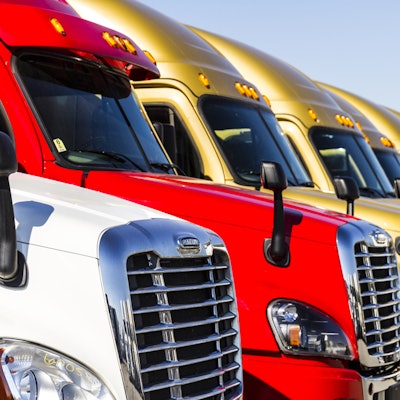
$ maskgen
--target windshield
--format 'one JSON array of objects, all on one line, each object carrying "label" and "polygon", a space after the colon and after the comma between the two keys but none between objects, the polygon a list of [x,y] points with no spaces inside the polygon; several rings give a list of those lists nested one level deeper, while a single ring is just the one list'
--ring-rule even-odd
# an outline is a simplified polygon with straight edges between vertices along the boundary
[{"label": "windshield", "polygon": [[18,58],[16,62],[18,77],[23,81],[24,87],[38,114],[40,123],[47,134],[56,158],[62,163],[67,163],[83,169],[116,169],[150,171],[159,168],[164,171],[169,169],[164,167],[168,162],[143,115],[139,105],[132,93],[128,77],[115,72],[104,66],[67,57],[55,57],[42,54],[27,54]]},{"label": "windshield", "polygon": [[398,153],[394,151],[393,152],[378,150],[377,149],[373,151],[377,157],[387,176],[391,183],[394,183],[394,180],[400,178],[400,157]]},{"label": "windshield", "polygon": [[295,154],[291,149],[273,113],[246,103],[229,100],[225,98],[207,97],[201,102],[201,108],[205,118],[228,164],[237,183],[251,184],[256,186],[260,181],[260,169],[262,161],[273,161],[281,164],[286,173],[289,185],[295,186],[300,185],[311,185],[311,180]]},{"label": "windshield", "polygon": [[324,128],[314,128],[310,134],[312,142],[316,148],[332,178],[337,177],[352,177],[358,185],[361,196],[374,197],[393,197],[393,188],[369,145],[361,135],[352,134],[348,132],[341,132],[336,130]]}]

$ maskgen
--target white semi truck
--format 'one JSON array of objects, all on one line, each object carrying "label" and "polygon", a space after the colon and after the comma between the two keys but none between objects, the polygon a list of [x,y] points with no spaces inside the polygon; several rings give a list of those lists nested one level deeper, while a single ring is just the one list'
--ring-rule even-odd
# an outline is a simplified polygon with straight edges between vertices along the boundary
[{"label": "white semi truck", "polygon": [[237,310],[229,259],[224,243],[216,234],[199,226],[134,203],[79,187],[15,172],[16,164],[13,146],[8,136],[0,133],[0,213],[2,220],[0,231],[0,319],[0,399],[5,400],[110,399],[179,398],[219,398],[222,393],[229,399],[241,399],[242,375]]}]

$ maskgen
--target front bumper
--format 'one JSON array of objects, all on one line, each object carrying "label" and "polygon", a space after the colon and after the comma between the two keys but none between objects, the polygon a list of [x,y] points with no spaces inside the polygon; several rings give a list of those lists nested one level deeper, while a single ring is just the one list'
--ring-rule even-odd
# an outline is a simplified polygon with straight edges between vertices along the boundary
[{"label": "front bumper", "polygon": [[244,400],[262,400],[266,399],[283,400],[300,400],[304,399],[311,400],[389,400],[400,399],[400,367],[393,374],[371,378],[362,377],[357,371],[340,367],[333,367],[316,361],[283,357],[271,357],[248,355],[244,354],[243,358],[244,376]]}]

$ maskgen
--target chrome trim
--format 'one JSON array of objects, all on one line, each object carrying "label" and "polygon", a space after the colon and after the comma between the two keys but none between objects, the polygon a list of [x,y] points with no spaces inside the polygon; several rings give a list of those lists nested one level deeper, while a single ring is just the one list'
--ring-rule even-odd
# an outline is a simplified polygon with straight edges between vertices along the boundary
[{"label": "chrome trim", "polygon": [[392,240],[386,232],[364,221],[355,221],[344,225],[338,229],[337,239],[339,255],[341,262],[344,279],[346,283],[349,301],[349,306],[354,324],[360,363],[363,368],[381,370],[394,368],[394,364],[400,360],[400,294],[399,273]]},{"label": "chrome trim", "polygon": [[[119,355],[127,398],[131,400],[151,398],[151,391],[163,388],[169,391],[171,398],[180,398],[183,384],[208,379],[219,379],[220,387],[192,398],[204,399],[221,398],[234,400],[242,397],[242,378],[239,330],[233,283],[229,260],[224,244],[219,236],[200,227],[181,220],[167,219],[140,220],[110,229],[102,235],[99,246],[100,266],[105,296],[109,309],[111,325],[115,336],[116,350]],[[214,359],[221,359],[232,353],[235,361],[235,380],[224,383],[222,377],[227,371],[222,368],[197,374],[192,377],[181,378],[179,368],[189,366],[195,362],[191,358],[181,361],[177,356],[179,349],[185,346],[196,346],[207,342],[218,347],[221,340],[233,340],[234,346],[205,356],[195,361],[208,361]],[[186,292],[190,290],[205,289],[213,292],[221,290],[227,291],[229,295],[190,304],[169,304],[168,297],[177,290],[164,282],[165,276],[172,274],[183,276],[192,273],[201,273],[209,276],[213,274],[225,274],[225,278],[218,282],[208,282],[197,285],[184,285],[179,288]],[[184,344],[174,339],[175,331],[185,327],[196,329],[207,324],[222,324],[224,320],[231,328],[222,334],[217,333],[201,340],[194,338]],[[172,313],[189,311],[194,308],[198,310],[208,307],[214,309],[229,305],[231,312],[222,316],[214,315],[199,320],[194,323],[187,321],[173,322]],[[157,304],[132,309],[132,297],[149,293],[156,288]],[[134,274],[144,278],[150,271],[153,281],[149,288],[139,289],[134,294],[129,287],[129,279],[135,279]],[[152,332],[161,333],[162,341],[139,351],[138,335],[151,334]],[[163,383],[144,386],[141,378],[146,374],[159,372],[168,372],[168,379]],[[148,313],[154,313],[160,316],[160,323],[139,329],[135,327],[134,318],[145,318]],[[155,351],[161,351],[166,357],[165,362],[155,362],[142,368],[139,359]],[[132,256],[145,256],[147,264],[144,269],[129,271],[128,265]],[[221,258],[225,261],[224,265],[213,265],[210,260],[218,254],[222,254]],[[199,258],[208,260],[206,264],[191,265],[190,260]],[[161,261],[170,259],[171,268],[163,268]],[[224,397],[220,395],[231,389],[234,395]],[[183,251],[179,243],[185,243],[190,246]]]}]

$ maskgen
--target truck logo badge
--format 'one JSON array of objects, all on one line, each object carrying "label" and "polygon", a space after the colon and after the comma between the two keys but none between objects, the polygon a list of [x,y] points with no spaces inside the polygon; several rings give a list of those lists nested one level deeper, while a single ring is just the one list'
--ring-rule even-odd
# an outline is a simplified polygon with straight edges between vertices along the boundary
[{"label": "truck logo badge", "polygon": [[178,252],[182,254],[195,254],[199,253],[201,248],[200,241],[200,240],[194,237],[179,237],[177,241],[178,245]]},{"label": "truck logo badge", "polygon": [[385,246],[385,247],[389,245],[389,240],[385,233],[379,230],[374,230],[370,235],[376,246]]}]

